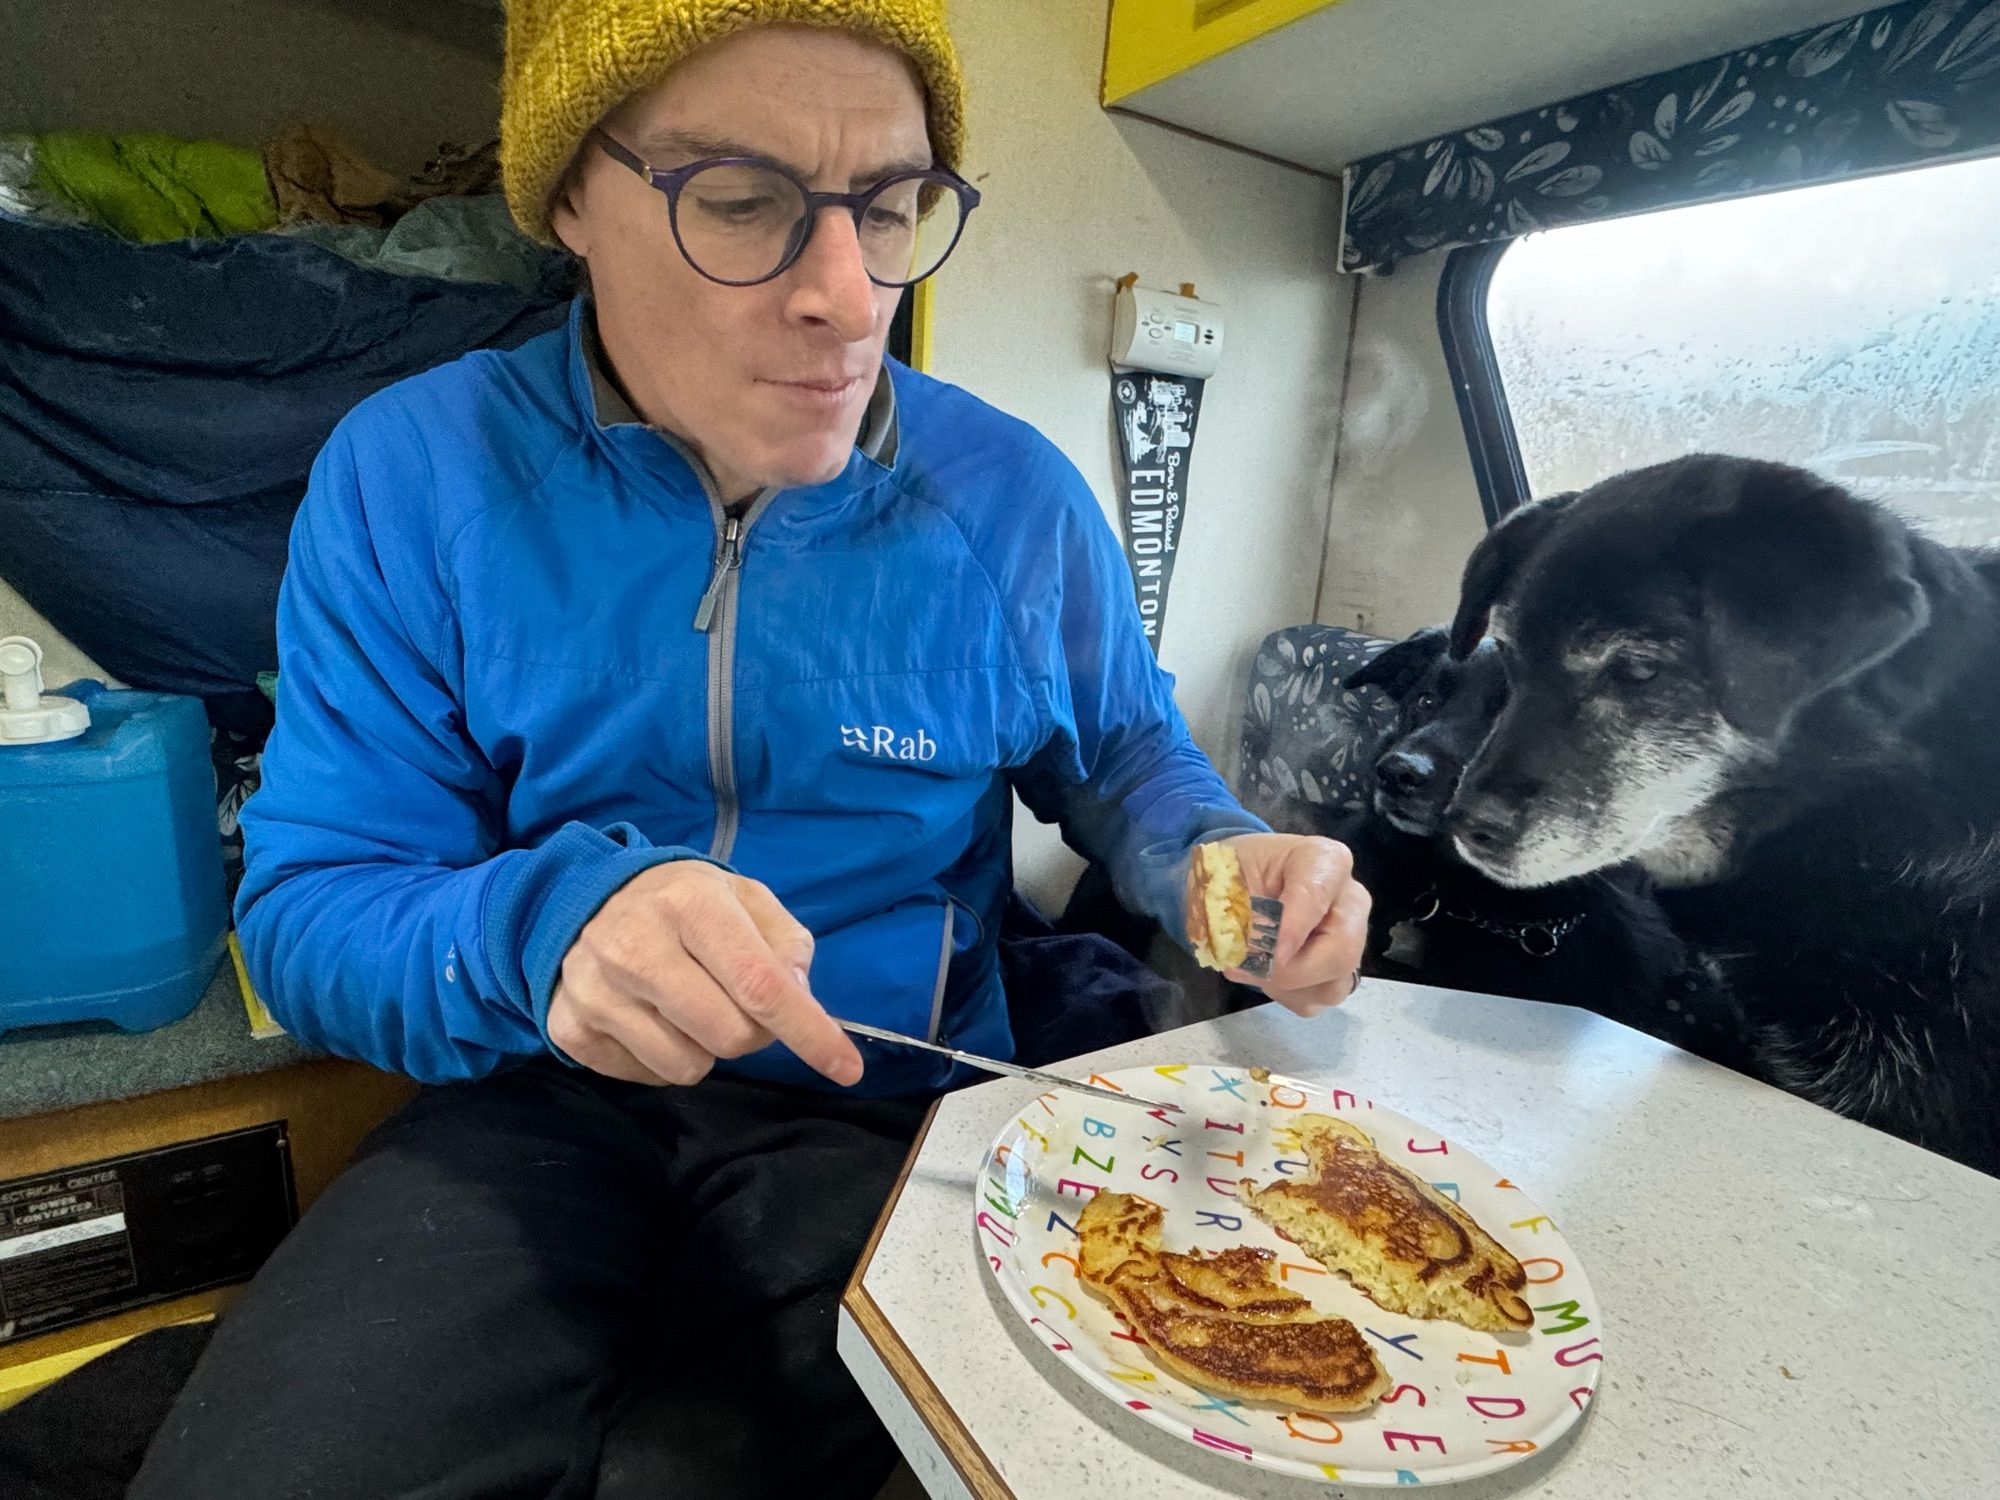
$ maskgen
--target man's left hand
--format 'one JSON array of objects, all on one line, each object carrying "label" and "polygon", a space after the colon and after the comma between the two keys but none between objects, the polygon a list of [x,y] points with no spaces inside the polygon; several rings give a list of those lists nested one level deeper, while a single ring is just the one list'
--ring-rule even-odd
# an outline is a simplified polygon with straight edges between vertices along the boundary
[{"label": "man's left hand", "polygon": [[1227,978],[1259,988],[1290,1011],[1309,1017],[1346,1000],[1355,990],[1367,939],[1371,896],[1353,877],[1353,857],[1344,845],[1323,837],[1263,833],[1241,835],[1224,840],[1236,851],[1251,895],[1279,898],[1285,906],[1270,974],[1260,980],[1240,970],[1228,971]]}]

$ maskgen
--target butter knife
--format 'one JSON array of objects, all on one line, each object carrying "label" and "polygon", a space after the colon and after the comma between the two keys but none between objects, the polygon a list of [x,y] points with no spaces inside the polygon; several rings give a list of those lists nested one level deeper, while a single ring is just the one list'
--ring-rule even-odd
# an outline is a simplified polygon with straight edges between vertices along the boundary
[{"label": "butter knife", "polygon": [[1003,1076],[1017,1078],[1153,1110],[1183,1112],[1183,1107],[1068,1078],[1061,1075],[988,1058],[899,1033],[856,1022],[835,1018],[838,1025],[849,1034],[880,1042],[907,1047],[951,1058],[979,1070]]}]

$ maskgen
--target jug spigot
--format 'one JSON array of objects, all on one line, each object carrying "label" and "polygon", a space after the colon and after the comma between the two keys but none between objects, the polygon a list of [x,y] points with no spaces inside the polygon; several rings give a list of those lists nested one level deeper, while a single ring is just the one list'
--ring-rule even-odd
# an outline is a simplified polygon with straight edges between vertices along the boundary
[{"label": "jug spigot", "polygon": [[75,738],[88,730],[90,722],[88,707],[75,699],[43,695],[42,650],[36,641],[19,635],[0,638],[0,745],[40,744]]}]

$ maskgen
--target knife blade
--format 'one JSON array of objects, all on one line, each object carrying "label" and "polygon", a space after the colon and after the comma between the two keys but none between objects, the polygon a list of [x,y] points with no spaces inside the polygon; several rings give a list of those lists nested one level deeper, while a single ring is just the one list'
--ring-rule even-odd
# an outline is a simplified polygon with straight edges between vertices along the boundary
[{"label": "knife blade", "polygon": [[908,1047],[951,1058],[974,1068],[999,1075],[1022,1079],[1152,1110],[1184,1112],[1183,1107],[1073,1079],[1054,1073],[988,1058],[903,1034],[836,1018],[837,1024],[849,1034],[884,1043]]}]

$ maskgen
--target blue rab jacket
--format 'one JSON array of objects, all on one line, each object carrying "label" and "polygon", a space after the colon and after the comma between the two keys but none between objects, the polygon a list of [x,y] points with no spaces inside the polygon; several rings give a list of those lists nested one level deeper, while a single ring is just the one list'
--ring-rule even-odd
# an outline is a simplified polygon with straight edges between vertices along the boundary
[{"label": "blue rab jacket", "polygon": [[[1011,789],[1079,849],[1108,863],[1126,900],[1180,934],[1180,858],[1203,834],[1256,828],[1189,736],[1142,634],[1124,561],[1087,485],[1051,443],[963,392],[890,363],[846,470],[826,485],[759,494],[735,520],[680,444],[635,419],[602,375],[588,304],[579,301],[567,328],[505,353],[480,352],[388,389],[354,409],[323,449],[296,525],[280,609],[280,705],[258,792],[244,811],[247,865],[236,914],[252,977],[282,1023],[305,1043],[431,1081],[466,1079],[550,1050],[544,1023],[563,958],[585,924],[622,884],[659,861],[704,857],[764,883],[817,938],[810,987],[830,1013],[1006,1058],[1012,1045],[996,955],[997,925],[1011,875]],[[864,1092],[910,1094],[942,1086],[953,1065],[907,1049],[864,1044]],[[775,1045],[725,1070],[830,1087]]]}]

